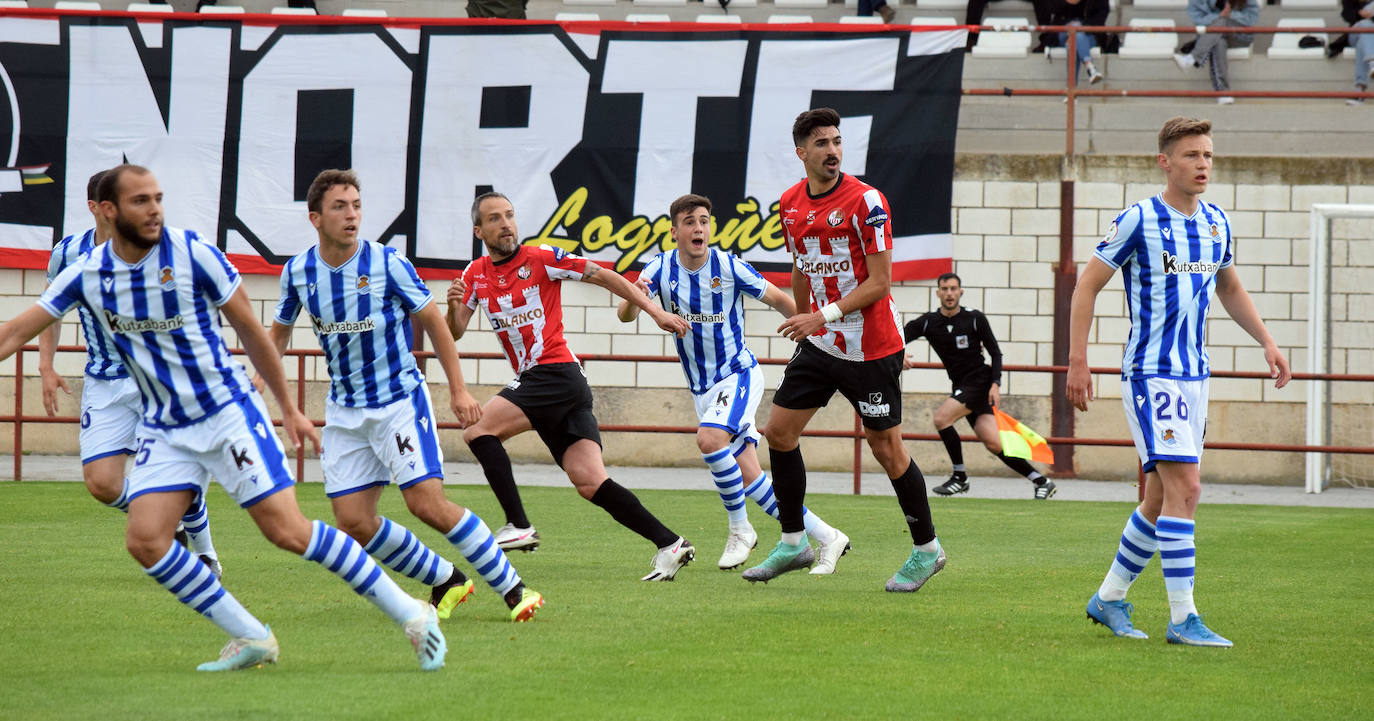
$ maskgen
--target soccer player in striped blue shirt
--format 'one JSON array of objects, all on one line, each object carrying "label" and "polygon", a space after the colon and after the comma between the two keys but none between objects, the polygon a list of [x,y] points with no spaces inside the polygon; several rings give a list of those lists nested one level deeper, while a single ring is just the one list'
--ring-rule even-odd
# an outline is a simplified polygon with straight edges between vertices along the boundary
[{"label": "soccer player in striped blue shirt", "polygon": [[540,594],[526,587],[479,516],[447,499],[443,490],[442,456],[428,388],[411,352],[412,323],[428,333],[449,381],[450,407],[464,427],[481,418],[481,406],[465,388],[455,344],[442,313],[410,262],[392,248],[358,238],[362,210],[359,179],[353,170],[326,170],[318,174],[307,191],[308,218],[318,233],[318,244],[289,260],[281,274],[281,295],[270,334],[279,353],[287,349],[292,327],[302,309],[306,310],[327,360],[331,378],[321,456],[326,488],[338,525],[385,565],[432,588],[431,602],[443,619],[472,592],[473,583],[449,561],[429,548],[404,526],[376,514],[382,488],[395,480],[412,514],[442,533],[506,601],[512,621],[528,621],[544,601]]},{"label": "soccer player in striped blue shirt", "polygon": [[1138,455],[1147,478],[1143,501],[1127,521],[1112,565],[1097,593],[1088,601],[1087,616],[1122,637],[1147,638],[1133,625],[1126,593],[1157,550],[1160,555],[1171,617],[1165,633],[1168,643],[1231,648],[1232,642],[1210,630],[1200,619],[1193,598],[1195,567],[1194,515],[1201,491],[1199,466],[1207,415],[1209,367],[1205,341],[1207,311],[1214,291],[1229,315],[1261,346],[1276,388],[1282,388],[1290,378],[1289,363],[1266,329],[1233,264],[1234,241],[1227,215],[1218,207],[1201,199],[1212,174],[1213,152],[1209,121],[1175,117],[1165,123],[1158,135],[1157,165],[1166,173],[1165,191],[1126,209],[1113,222],[1086,265],[1072,297],[1067,398],[1081,411],[1092,397],[1092,381],[1087,363],[1087,346],[1097,295],[1119,268],[1132,323],[1122,360],[1122,400]]},{"label": "soccer player in striped blue shirt", "polygon": [[110,169],[96,188],[100,212],[113,228],[112,239],[59,273],[37,304],[0,328],[0,360],[7,358],[74,307],[84,306],[111,340],[140,389],[144,411],[133,468],[129,475],[127,549],[150,577],[232,637],[217,660],[197,667],[204,671],[238,670],[276,661],[279,651],[274,632],[247,611],[199,559],[173,540],[175,526],[192,500],[205,492],[210,473],[274,544],[327,568],[403,627],[425,671],[442,667],[447,648],[434,607],[403,592],[353,539],[322,522],[306,520],[295,501],[294,480],[265,405],[221,335],[221,319],[227,320],[282,409],[284,427],[298,454],[306,437],[319,450],[319,435],[288,393],[282,365],[242,286],[239,274],[221,251],[192,231],[164,227],[162,219],[162,192],[153,174],[140,166],[123,165]]},{"label": "soccer player in striped blue shirt", "polygon": [[[674,341],[699,418],[697,442],[728,515],[729,531],[718,567],[725,571],[743,564],[759,539],[748,518],[744,499],[751,499],[776,520],[779,516],[771,481],[758,462],[756,447],[760,436],[753,422],[765,386],[762,372],[744,337],[744,295],[761,301],[788,318],[795,314],[795,300],[763,278],[751,265],[729,253],[711,247],[711,201],[703,196],[691,194],[677,198],[670,206],[671,232],[677,250],[656,255],[643,269],[635,285],[669,311],[685,318],[690,332]],[[836,561],[849,549],[848,537],[805,508],[803,518],[806,531],[822,548],[811,574],[833,574]],[[631,323],[639,314],[640,308],[624,299],[618,305],[619,320]]]},{"label": "soccer player in striped blue shirt", "polygon": [[[113,343],[84,306],[77,306],[87,349],[87,360],[82,391],[79,438],[84,484],[93,497],[109,506],[126,512],[129,500],[125,478],[126,461],[135,452],[135,438],[141,415],[141,399],[138,387],[126,369]],[[87,187],[87,206],[95,221],[94,228],[61,239],[51,253],[47,274],[49,284],[64,269],[109,239],[113,231],[99,212],[95,197],[98,184],[105,170],[90,176]],[[212,541],[204,498],[198,495],[184,516],[177,537],[219,577],[223,569]],[[60,337],[61,325],[55,323],[39,336],[39,367],[45,411],[50,418],[57,415],[57,389],[71,393],[65,381],[54,369],[53,362]]]}]

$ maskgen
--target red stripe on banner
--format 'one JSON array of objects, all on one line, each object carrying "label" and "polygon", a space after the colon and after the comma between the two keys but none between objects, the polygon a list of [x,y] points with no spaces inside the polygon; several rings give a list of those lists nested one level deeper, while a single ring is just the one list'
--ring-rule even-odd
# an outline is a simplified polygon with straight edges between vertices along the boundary
[{"label": "red stripe on banner", "polygon": [[10,269],[27,269],[46,270],[48,266],[48,261],[51,254],[49,251],[0,247],[0,267]]},{"label": "red stripe on banner", "polygon": [[953,272],[952,258],[930,258],[915,260],[894,262],[892,268],[892,281],[898,281],[933,279],[946,272]]}]

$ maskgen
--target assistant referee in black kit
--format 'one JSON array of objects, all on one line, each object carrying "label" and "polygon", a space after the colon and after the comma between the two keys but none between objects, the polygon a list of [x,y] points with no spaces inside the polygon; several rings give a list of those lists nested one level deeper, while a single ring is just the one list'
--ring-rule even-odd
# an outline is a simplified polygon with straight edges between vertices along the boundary
[{"label": "assistant referee in black kit", "polygon": [[[1056,488],[1053,482],[1035,470],[1027,460],[1004,455],[992,408],[999,403],[1002,355],[986,317],[979,310],[963,308],[959,303],[963,292],[960,276],[952,272],[941,275],[936,282],[941,307],[905,324],[904,339],[907,343],[924,336],[941,361],[952,383],[951,395],[935,411],[933,421],[953,464],[953,471],[947,482],[933,489],[936,494],[948,496],[966,492],[970,486],[964,464],[959,436],[953,425],[960,418],[967,417],[970,425],[988,450],[1010,468],[1034,484],[1034,499],[1045,500],[1054,495]],[[912,359],[908,356],[903,368],[912,368]],[[991,365],[984,359],[983,349],[987,350]]]}]

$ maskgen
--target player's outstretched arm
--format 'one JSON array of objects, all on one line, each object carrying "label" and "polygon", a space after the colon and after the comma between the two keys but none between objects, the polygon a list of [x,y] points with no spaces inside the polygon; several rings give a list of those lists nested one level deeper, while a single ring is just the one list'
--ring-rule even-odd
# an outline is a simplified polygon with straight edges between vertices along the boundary
[{"label": "player's outstretched arm", "polygon": [[464,381],[455,342],[443,315],[439,310],[436,303],[430,303],[412,315],[412,320],[420,325],[429,336],[449,384],[450,406],[458,420],[460,426],[464,428],[477,422],[481,416],[481,406],[469,392]]},{"label": "player's outstretched arm", "polygon": [[283,425],[294,448],[299,452],[303,449],[303,439],[309,438],[317,455],[321,449],[320,435],[312,423],[296,405],[294,399],[288,391],[281,357],[267,331],[259,321],[243,288],[239,287],[230,298],[220,308],[221,313],[238,335],[239,341],[256,370],[277,401],[283,415]]},{"label": "player's outstretched arm", "polygon": [[589,260],[581,280],[604,288],[625,300],[633,303],[651,316],[662,330],[672,333],[678,337],[683,337],[691,328],[684,319],[677,315],[669,313],[661,308],[645,294],[635,288],[629,281],[614,271],[603,268]]},{"label": "player's outstretched arm", "polygon": [[[620,321],[628,323],[633,321],[637,318],[641,311],[640,307],[636,304],[632,303],[627,299],[622,299],[617,306],[617,316]],[[647,297],[650,296],[649,285],[641,278],[634,281],[633,286],[641,292]]]},{"label": "player's outstretched arm", "polygon": [[1288,361],[1275,342],[1263,322],[1252,300],[1244,288],[1235,266],[1229,266],[1218,271],[1216,290],[1216,294],[1228,314],[1253,338],[1262,346],[1271,377],[1275,380],[1275,388],[1283,388],[1292,377]]},{"label": "player's outstretched arm", "polygon": [[1087,344],[1089,332],[1094,318],[1096,297],[1116,271],[1095,256],[1089,259],[1078,279],[1071,301],[1070,322],[1069,368],[1066,386],[1066,397],[1079,410],[1086,411],[1088,402],[1092,399],[1091,377],[1087,360]]},{"label": "player's outstretched arm", "polygon": [[785,319],[797,314],[797,305],[795,299],[772,284],[768,282],[764,295],[760,300],[781,314]]},{"label": "player's outstretched arm", "polygon": [[57,321],[58,319],[40,305],[34,305],[13,319],[0,326],[0,361],[8,359],[27,343]]},{"label": "player's outstretched arm", "polygon": [[446,317],[446,323],[451,336],[455,342],[463,337],[467,329],[474,311],[463,302],[463,298],[466,288],[464,280],[460,277],[454,279],[449,288],[446,295],[448,310]]},{"label": "player's outstretched arm", "polygon": [[53,362],[60,339],[61,324],[54,323],[39,334],[39,361],[38,366],[41,379],[43,404],[45,411],[49,417],[55,416],[57,411],[57,396],[56,392],[59,388],[70,396],[71,392],[65,380],[55,372]]}]

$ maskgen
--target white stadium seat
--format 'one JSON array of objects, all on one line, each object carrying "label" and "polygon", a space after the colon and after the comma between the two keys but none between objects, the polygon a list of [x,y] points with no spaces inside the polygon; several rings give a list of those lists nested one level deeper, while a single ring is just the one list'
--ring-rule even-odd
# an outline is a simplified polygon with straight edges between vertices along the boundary
[{"label": "white stadium seat", "polygon": [[312,8],[278,7],[273,7],[270,12],[271,14],[284,15],[318,15],[317,9]]},{"label": "white stadium seat", "polygon": [[374,9],[350,8],[345,10],[340,14],[347,17],[367,17],[382,18],[387,17],[387,12],[383,9]]},{"label": "white stadium seat", "polygon": [[560,12],[555,14],[554,20],[560,22],[583,21],[600,21],[600,16],[596,13],[584,13]]},{"label": "white stadium seat", "polygon": [[[1125,33],[1119,52],[1119,57],[1145,59],[1172,58],[1179,44],[1177,32],[1148,33],[1144,32]],[[1157,18],[1134,18],[1128,23],[1132,27],[1176,27],[1174,20]]]},{"label": "white stadium seat", "polygon": [[169,5],[162,3],[132,2],[127,7],[127,11],[132,12],[157,13],[170,13],[176,10]]},{"label": "white stadium seat", "polygon": [[814,22],[811,15],[785,14],[774,14],[767,17],[767,23],[772,24],[801,24]]},{"label": "white stadium seat", "polygon": [[26,0],[0,0],[0,8],[27,8],[28,6]]},{"label": "white stadium seat", "polygon": [[1029,26],[1031,22],[1025,17],[996,17],[984,19],[983,24],[998,28],[998,31],[978,33],[977,44],[973,47],[972,54],[979,57],[1012,58],[1027,56],[1032,43],[1032,34],[1027,30],[1012,30],[1008,28]]},{"label": "white stadium seat", "polygon": [[[1328,39],[1325,33],[1315,35],[1323,40],[1323,46],[1308,48],[1301,48],[1298,44],[1302,36],[1310,33],[1298,32],[1294,33],[1275,33],[1270,47],[1268,51],[1268,57],[1272,59],[1307,59],[1320,60],[1325,59],[1325,44]],[[1276,24],[1277,27],[1325,27],[1326,23],[1320,18],[1285,18],[1280,19]]]},{"label": "white stadium seat", "polygon": [[868,16],[846,15],[839,19],[840,24],[883,24],[881,16]]},{"label": "white stadium seat", "polygon": [[964,10],[967,6],[967,0],[916,0],[916,7],[921,10]]},{"label": "white stadium seat", "polygon": [[205,5],[199,8],[199,13],[204,14],[242,14],[246,12],[245,8],[238,6]]},{"label": "white stadium seat", "polygon": [[626,15],[625,21],[630,22],[650,23],[653,22],[671,22],[671,17],[666,14],[631,13]]},{"label": "white stadium seat", "polygon": [[101,10],[102,8],[99,2],[84,0],[58,0],[54,6],[55,9],[70,10]]},{"label": "white stadium seat", "polygon": [[954,17],[940,16],[913,16],[908,22],[909,25],[922,26],[948,25],[954,25],[959,24]]}]

